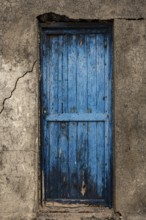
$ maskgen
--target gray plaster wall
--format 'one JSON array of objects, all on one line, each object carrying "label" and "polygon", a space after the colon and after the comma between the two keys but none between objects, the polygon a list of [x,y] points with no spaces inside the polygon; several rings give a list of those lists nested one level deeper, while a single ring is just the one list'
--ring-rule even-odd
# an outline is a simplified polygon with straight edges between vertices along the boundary
[{"label": "gray plaster wall", "polygon": [[114,75],[115,79],[114,83],[115,99],[115,171],[115,204],[116,210],[120,210],[121,213],[127,212],[128,213],[133,213],[133,216],[138,215],[145,215],[146,220],[146,144],[146,73],[146,20],[138,21],[116,20],[114,24]]},{"label": "gray plaster wall", "polygon": [[114,194],[113,199],[114,203],[113,207],[115,214],[115,219],[134,220],[141,220],[146,219],[146,131],[146,22],[146,0],[60,0],[8,0],[6,1],[0,0],[0,75],[0,182],[0,220],[25,220],[34,219],[39,206],[38,187],[39,178],[38,177],[39,151],[39,131],[38,127],[39,117],[39,62],[38,49],[39,49],[37,16],[45,13],[52,12],[72,18],[77,19],[82,18],[86,19],[113,20],[113,73],[114,77],[113,90],[114,133],[113,137],[114,143]]}]

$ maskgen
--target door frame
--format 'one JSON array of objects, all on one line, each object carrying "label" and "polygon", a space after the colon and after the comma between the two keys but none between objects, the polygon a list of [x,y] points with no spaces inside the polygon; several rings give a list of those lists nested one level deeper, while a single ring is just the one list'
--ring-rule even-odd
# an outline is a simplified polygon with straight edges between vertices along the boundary
[{"label": "door frame", "polygon": [[42,126],[43,128],[42,122],[43,118],[42,113],[42,100],[41,96],[42,92],[42,77],[41,77],[43,73],[42,65],[43,67],[42,54],[42,49],[41,51],[42,45],[42,34],[44,30],[47,30],[48,35],[49,33],[49,29],[56,31],[54,30],[56,30],[61,33],[66,29],[75,29],[73,28],[80,29],[88,29],[93,28],[102,31],[100,30],[105,30],[109,32],[110,34],[110,47],[111,45],[110,54],[110,67],[109,71],[112,76],[111,83],[111,113],[111,125],[112,129],[111,134],[111,142],[112,140],[111,148],[111,152],[112,156],[111,157],[110,168],[111,172],[108,189],[110,189],[110,194],[108,198],[108,204],[102,203],[100,199],[99,203],[97,199],[95,204],[95,201],[91,199],[90,201],[82,200],[77,200],[69,199],[69,201],[63,200],[56,200],[52,199],[49,201],[55,201],[60,203],[66,203],[70,204],[71,203],[75,204],[76,203],[91,204],[99,206],[104,205],[102,206],[107,206],[110,208],[112,207],[113,199],[113,143],[113,135],[114,131],[113,120],[114,119],[113,114],[113,73],[112,69],[113,65],[112,57],[113,53],[112,34],[112,26],[113,26],[111,21],[106,21],[102,22],[96,21],[87,21],[83,20],[85,21],[71,22],[60,22],[40,23],[39,26],[39,30],[40,46],[39,50],[40,64],[40,97],[39,101],[40,105],[40,174],[41,178],[40,187],[40,191],[41,205],[45,205],[49,204],[49,202],[45,200],[45,193],[44,170],[43,149],[42,139],[43,135]]}]

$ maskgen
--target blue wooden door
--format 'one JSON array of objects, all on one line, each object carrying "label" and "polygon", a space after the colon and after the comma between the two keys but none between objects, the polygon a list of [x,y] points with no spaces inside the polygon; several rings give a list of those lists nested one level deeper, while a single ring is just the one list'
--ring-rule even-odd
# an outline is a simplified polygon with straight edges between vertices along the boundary
[{"label": "blue wooden door", "polygon": [[59,29],[47,28],[42,30],[41,43],[41,71],[42,73],[41,88],[42,124],[42,165],[45,189],[45,200],[91,202],[106,205],[111,205],[111,158],[112,153],[111,146],[111,35],[109,27],[98,27],[96,28],[57,28]]}]

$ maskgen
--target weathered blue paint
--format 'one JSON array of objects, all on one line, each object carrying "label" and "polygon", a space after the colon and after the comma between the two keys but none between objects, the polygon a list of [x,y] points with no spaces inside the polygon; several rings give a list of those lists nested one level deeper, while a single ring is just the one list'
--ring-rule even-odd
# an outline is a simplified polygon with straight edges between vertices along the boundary
[{"label": "weathered blue paint", "polygon": [[46,115],[46,120],[49,121],[87,121],[85,122],[90,121],[106,121],[104,120],[108,119],[109,115],[108,114],[96,113],[60,113],[58,114],[51,114],[47,116]]},{"label": "weathered blue paint", "polygon": [[97,26],[97,28],[83,28],[79,29],[71,28],[61,29],[46,28],[42,29],[41,44],[41,69],[42,77],[41,81],[42,129],[42,167],[44,175],[45,191],[45,200],[53,199],[59,201],[80,201],[93,202],[106,205],[111,206],[112,190],[111,179],[112,181],[112,170],[111,166],[112,156],[112,110],[111,100],[112,94],[111,85],[112,81],[111,56],[111,31],[108,25],[103,27]]}]

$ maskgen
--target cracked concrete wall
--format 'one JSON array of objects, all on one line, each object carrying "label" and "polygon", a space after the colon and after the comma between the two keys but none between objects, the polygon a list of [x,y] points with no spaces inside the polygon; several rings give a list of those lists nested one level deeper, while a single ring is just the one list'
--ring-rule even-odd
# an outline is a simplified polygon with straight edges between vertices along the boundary
[{"label": "cracked concrete wall", "polygon": [[0,0],[0,15],[1,13],[0,25],[0,110],[4,109],[0,115],[0,219],[3,220],[13,219],[17,220],[24,219],[34,219],[38,205],[38,198],[37,194],[38,188],[37,168],[39,151],[38,142],[38,86],[39,70],[38,47],[38,39],[37,16],[44,13],[53,12],[76,19],[82,18],[87,19],[98,19],[103,20],[114,19],[114,84],[115,96],[114,100],[115,104],[115,156],[114,207],[116,212],[120,212],[125,220],[130,220],[135,218],[142,219],[146,214],[146,196],[145,192],[146,182],[145,162],[146,148],[146,120],[145,116],[146,104],[145,94],[146,86],[146,63],[145,59],[146,55],[146,1],[144,0],[75,0],[30,0],[10,0],[4,1]]}]

